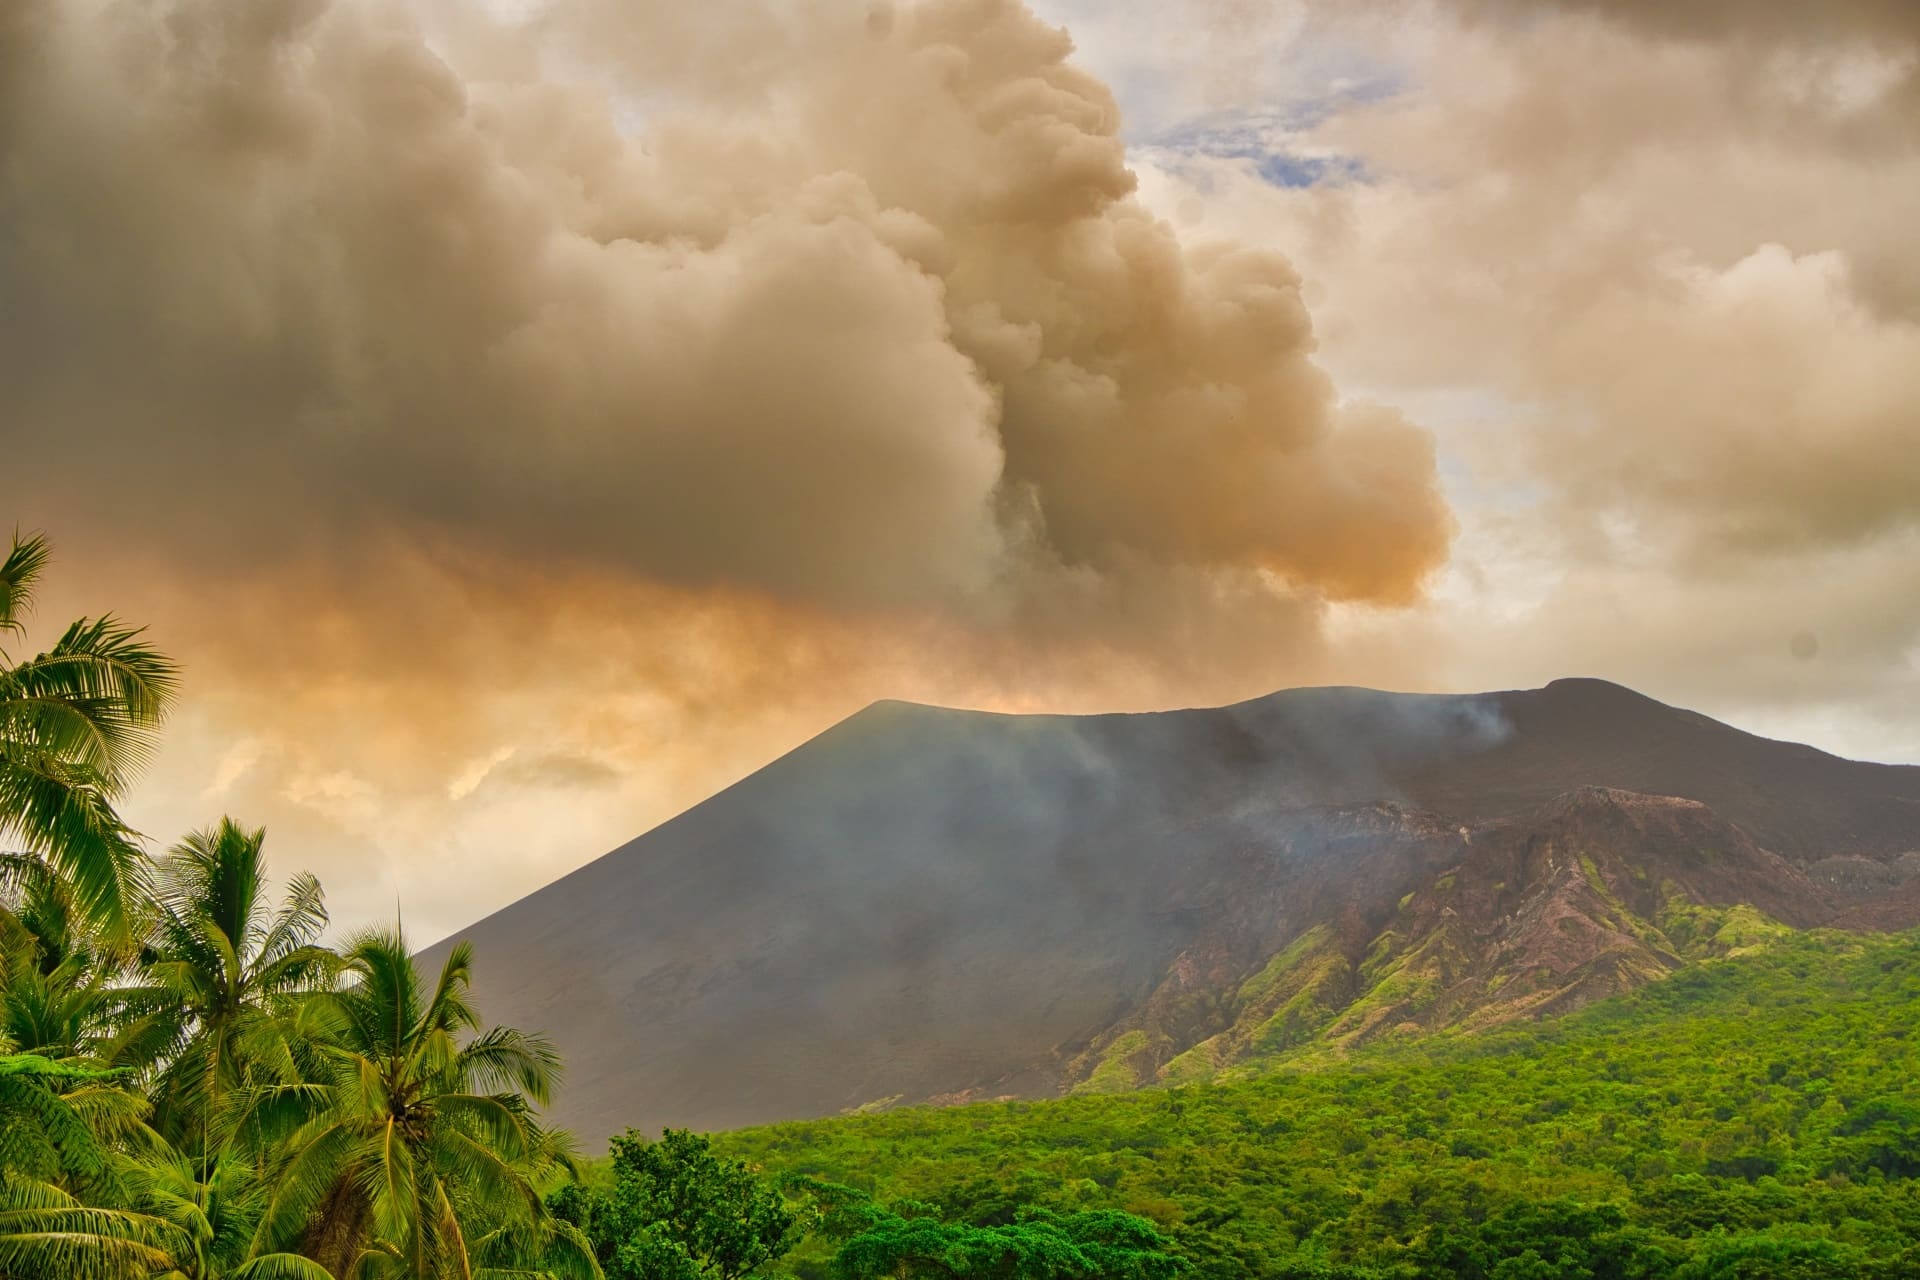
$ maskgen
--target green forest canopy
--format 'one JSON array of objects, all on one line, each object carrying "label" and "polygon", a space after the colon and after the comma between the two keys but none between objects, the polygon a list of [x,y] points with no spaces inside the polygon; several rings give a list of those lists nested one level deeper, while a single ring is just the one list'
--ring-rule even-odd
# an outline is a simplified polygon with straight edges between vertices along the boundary
[{"label": "green forest canopy", "polygon": [[[1230,1279],[1283,1276],[1580,1277],[1844,1278],[1920,1276],[1920,1054],[1913,1015],[1920,1009],[1920,934],[1877,936],[1822,932],[1790,935],[1757,953],[1704,963],[1561,1020],[1477,1037],[1452,1037],[1368,1050],[1341,1064],[1276,1069],[1256,1080],[1044,1101],[913,1109],[759,1128],[723,1136],[721,1149],[773,1172],[852,1184],[882,1199],[928,1201],[958,1221],[1008,1222],[1026,1206],[1057,1211],[1117,1208],[1153,1220],[1200,1276]],[[815,1260],[806,1246],[784,1264],[803,1274]]]}]

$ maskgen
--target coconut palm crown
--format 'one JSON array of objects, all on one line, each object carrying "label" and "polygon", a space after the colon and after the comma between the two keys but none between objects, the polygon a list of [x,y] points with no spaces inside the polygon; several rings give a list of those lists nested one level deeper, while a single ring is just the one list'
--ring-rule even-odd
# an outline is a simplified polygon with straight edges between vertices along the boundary
[{"label": "coconut palm crown", "polygon": [[[136,838],[112,807],[148,755],[176,688],[176,667],[144,639],[143,631],[107,616],[73,622],[46,652],[17,659],[0,647],[0,837],[14,837],[42,855],[70,881],[77,901],[88,915],[123,941],[131,937],[146,868]],[[37,584],[49,557],[45,538],[15,534],[0,570],[0,643],[24,639]]]}]

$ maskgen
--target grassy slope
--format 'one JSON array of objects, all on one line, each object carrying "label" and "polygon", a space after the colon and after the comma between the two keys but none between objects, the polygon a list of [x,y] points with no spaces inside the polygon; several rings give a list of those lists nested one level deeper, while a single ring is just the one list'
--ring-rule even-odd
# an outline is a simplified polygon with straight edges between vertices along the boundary
[{"label": "grassy slope", "polygon": [[[1920,934],[1865,936],[1824,931],[1770,939],[1750,952],[1692,966],[1670,978],[1554,1022],[1479,1036],[1444,1036],[1362,1050],[1343,1062],[1275,1067],[1255,1079],[1043,1102],[921,1109],[765,1127],[725,1136],[724,1148],[776,1172],[805,1171],[877,1192],[938,1202],[951,1214],[987,1220],[1015,1203],[1130,1209],[1166,1225],[1205,1276],[1258,1276],[1308,1256],[1389,1268],[1438,1223],[1474,1221],[1506,1204],[1564,1196],[1615,1204],[1681,1256],[1707,1248],[1709,1230],[1772,1231],[1831,1239],[1842,1256],[1886,1259],[1920,1240],[1920,1057],[1912,1017],[1920,1007]],[[807,1249],[792,1264],[810,1270]]]}]

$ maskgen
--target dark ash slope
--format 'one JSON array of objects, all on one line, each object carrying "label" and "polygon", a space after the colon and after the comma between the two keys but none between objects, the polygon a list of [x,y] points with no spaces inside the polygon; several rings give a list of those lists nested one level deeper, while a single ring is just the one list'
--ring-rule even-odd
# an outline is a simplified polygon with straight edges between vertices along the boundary
[{"label": "dark ash slope", "polygon": [[[1701,801],[1766,852],[1689,892],[1782,908],[1809,924],[1848,909],[1842,888],[1810,893],[1805,869],[1840,857],[1855,882],[1905,876],[1899,855],[1920,847],[1920,768],[1860,764],[1750,735],[1604,682],[1569,679],[1538,690],[1462,696],[1399,695],[1349,688],[1291,691],[1221,709],[1090,717],[1007,716],[878,703],[672,821],[459,933],[477,944],[479,1002],[490,1020],[549,1031],[566,1055],[569,1079],[555,1115],[592,1143],[625,1126],[714,1128],[828,1113],[883,1099],[1049,1093],[1084,1075],[1089,1052],[1138,1020],[1196,956],[1245,972],[1318,925],[1361,948],[1409,896],[1462,865],[1468,827],[1491,823],[1516,848],[1515,822],[1557,821],[1554,799],[1585,786]],[[1196,1000],[1153,1025],[1174,1052],[1222,1031],[1228,1016]],[[1610,847],[1606,866],[1635,853]]]}]

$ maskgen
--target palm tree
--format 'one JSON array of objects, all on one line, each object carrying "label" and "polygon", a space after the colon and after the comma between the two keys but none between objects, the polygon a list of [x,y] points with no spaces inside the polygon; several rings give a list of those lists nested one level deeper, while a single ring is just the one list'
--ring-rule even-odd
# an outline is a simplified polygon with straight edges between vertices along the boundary
[{"label": "palm tree", "polygon": [[[138,1100],[112,1086],[121,1073],[66,1066],[35,1055],[0,1055],[0,1221],[0,1280],[149,1280],[335,1280],[320,1265],[293,1254],[254,1252],[251,1235],[267,1194],[250,1163],[232,1158],[220,1163],[205,1184],[195,1179],[193,1163],[143,1126],[125,1123],[127,1104]],[[114,1098],[122,1115],[118,1133],[105,1133],[91,1101]]]},{"label": "palm tree", "polygon": [[61,1276],[76,1280],[118,1280],[166,1272],[186,1240],[161,1218],[120,1207],[100,1207],[99,1200],[125,1201],[125,1187],[93,1102],[110,1101],[124,1114],[130,1096],[113,1087],[116,1073],[63,1064],[31,1054],[0,1055],[0,1280]]},{"label": "palm tree", "polygon": [[269,898],[262,829],[248,830],[225,818],[218,826],[188,835],[157,870],[157,913],[144,975],[171,1013],[177,1033],[153,1090],[157,1126],[170,1140],[198,1146],[204,1167],[229,1135],[214,1136],[216,1126],[260,1121],[274,1103],[307,1095],[316,1063],[298,1021],[304,1001],[331,986],[340,958],[316,943],[328,921],[321,885],[310,874],[295,877],[277,909]]},{"label": "palm tree", "polygon": [[[534,1108],[548,1100],[559,1063],[544,1039],[483,1025],[469,999],[471,951],[459,945],[431,987],[420,978],[398,928],[359,935],[343,957],[317,945],[328,920],[318,883],[300,876],[277,901],[267,887],[262,834],[227,821],[189,837],[155,867],[113,808],[149,749],[173,693],[175,669],[134,630],[109,617],[73,623],[48,651],[18,661],[0,650],[0,835],[24,842],[27,852],[0,852],[0,1280],[61,1276],[81,1280],[453,1280],[600,1276],[591,1248],[575,1227],[546,1213],[538,1191],[574,1169],[565,1137],[540,1126]],[[44,539],[15,536],[0,568],[0,642],[20,635],[48,554]]]},{"label": "palm tree", "polygon": [[[226,824],[190,838],[162,868],[154,940],[141,957],[100,945],[78,913],[67,880],[33,855],[0,855],[0,1052],[0,1163],[0,1280],[55,1275],[104,1280],[334,1280],[319,1264],[292,1254],[257,1251],[252,1240],[268,1195],[258,1148],[208,1156],[208,1118],[228,1093],[274,1095],[280,1061],[314,1057],[301,1042],[324,1029],[276,1014],[306,981],[332,974],[334,956],[308,944],[325,922],[317,884],[298,879],[279,913],[267,913],[260,834]],[[144,1123],[149,1101],[133,1088],[159,1066],[149,1083],[180,1114],[183,1095],[198,1103],[185,1152]],[[225,940],[236,919],[244,920],[237,949]],[[222,1110],[258,1115],[256,1103]],[[248,1073],[262,1060],[264,1088]]]},{"label": "palm tree", "polygon": [[341,1277],[472,1278],[492,1274],[598,1276],[591,1249],[569,1226],[548,1218],[535,1183],[566,1157],[533,1117],[530,1105],[546,1103],[559,1072],[558,1059],[546,1040],[507,1028],[486,1029],[469,999],[472,951],[465,942],[454,947],[431,990],[425,987],[398,927],[359,933],[343,952],[352,981],[332,998],[339,1018],[335,1039],[323,1048],[337,1071],[330,1107],[296,1133],[260,1226],[260,1248],[294,1246]]},{"label": "palm tree", "polygon": [[150,991],[138,983],[121,954],[101,944],[79,912],[69,882],[33,855],[0,855],[0,1037],[14,1048],[72,1065],[136,1069],[150,1067],[167,1045],[167,1028],[157,1017]]},{"label": "palm tree", "polygon": [[[0,834],[17,836],[43,855],[71,882],[82,909],[119,939],[131,938],[143,880],[143,860],[135,837],[112,807],[149,751],[175,689],[176,668],[143,640],[141,629],[128,627],[110,616],[73,622],[49,651],[16,661],[0,648]],[[49,556],[45,538],[15,536],[0,570],[0,638],[23,636],[36,584]]]},{"label": "palm tree", "polygon": [[157,1139],[135,1160],[128,1160],[123,1177],[142,1216],[172,1227],[174,1244],[166,1280],[336,1280],[318,1263],[291,1253],[262,1253],[255,1250],[255,1230],[271,1190],[252,1161],[232,1154],[220,1157],[209,1167]]}]

